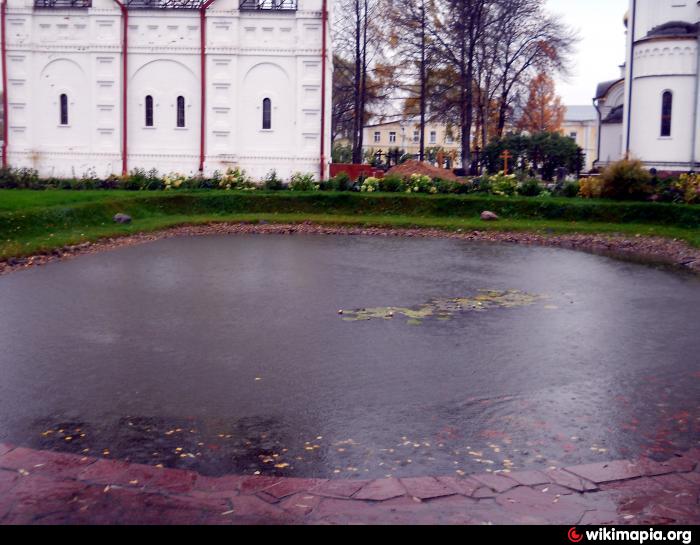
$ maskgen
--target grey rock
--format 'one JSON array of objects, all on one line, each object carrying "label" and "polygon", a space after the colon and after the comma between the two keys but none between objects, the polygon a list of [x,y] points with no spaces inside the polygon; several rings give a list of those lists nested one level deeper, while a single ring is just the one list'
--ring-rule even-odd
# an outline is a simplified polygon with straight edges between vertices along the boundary
[{"label": "grey rock", "polygon": [[118,213],[113,217],[113,221],[116,223],[125,224],[131,223],[132,219],[129,215]]},{"label": "grey rock", "polygon": [[486,221],[495,221],[499,219],[499,216],[493,212],[489,211],[483,211],[481,214],[481,220]]}]

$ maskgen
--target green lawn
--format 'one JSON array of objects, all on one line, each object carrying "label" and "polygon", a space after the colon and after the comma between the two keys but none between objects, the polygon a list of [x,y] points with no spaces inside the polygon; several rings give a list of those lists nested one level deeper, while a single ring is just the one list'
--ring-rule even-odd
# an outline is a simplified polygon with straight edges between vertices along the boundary
[{"label": "green lawn", "polygon": [[[605,201],[583,201],[579,199],[541,199],[377,194],[369,195],[318,192],[293,194],[289,192],[263,193],[210,191],[190,192],[64,191],[0,190],[0,258],[27,255],[70,244],[139,232],[148,232],[178,225],[217,222],[252,222],[264,220],[273,223],[291,223],[309,221],[321,224],[436,228],[448,230],[477,230],[528,231],[548,234],[571,233],[589,233],[660,236],[684,240],[700,248],[700,207],[643,203],[612,203]],[[479,210],[495,209],[503,218],[493,224],[479,220]],[[110,220],[116,212],[126,212],[135,219],[130,225],[117,225]],[[589,217],[616,219],[612,221],[589,220]]]},{"label": "green lawn", "polygon": [[41,191],[19,190],[0,190],[0,212],[11,211],[60,205],[67,205],[137,196],[138,193],[131,191],[69,191],[53,190]]}]

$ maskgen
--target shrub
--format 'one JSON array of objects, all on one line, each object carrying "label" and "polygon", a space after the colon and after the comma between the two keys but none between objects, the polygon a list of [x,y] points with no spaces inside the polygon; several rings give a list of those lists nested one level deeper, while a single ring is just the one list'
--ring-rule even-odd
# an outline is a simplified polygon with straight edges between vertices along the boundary
[{"label": "shrub", "polygon": [[502,171],[497,174],[490,176],[483,176],[478,182],[478,191],[485,192],[495,195],[504,196],[511,196],[515,194],[518,187],[518,182],[515,174],[506,174]]},{"label": "shrub", "polygon": [[219,188],[227,190],[255,190],[257,187],[246,174],[246,171],[237,167],[233,169],[229,168],[219,181]]},{"label": "shrub", "polygon": [[275,170],[271,170],[265,177],[262,181],[263,188],[267,190],[277,191],[284,189],[284,184],[282,180],[278,176]]},{"label": "shrub", "polygon": [[700,203],[700,175],[693,173],[691,174],[682,174],[679,179],[671,184],[672,188],[678,193],[680,199],[689,204]]},{"label": "shrub", "polygon": [[578,182],[572,182],[567,182],[557,191],[557,195],[568,198],[574,198],[578,196],[580,190],[580,186]]},{"label": "shrub", "polygon": [[361,192],[374,192],[378,191],[380,186],[378,178],[372,177],[367,177],[363,182],[360,188]]},{"label": "shrub", "polygon": [[177,173],[173,173],[168,175],[163,178],[163,189],[166,190],[178,189],[182,187],[186,184],[187,178],[183,175]]},{"label": "shrub", "polygon": [[351,188],[352,184],[351,178],[348,173],[344,172],[340,172],[334,177],[330,179],[327,185],[328,189],[336,191],[347,191]]},{"label": "shrub", "polygon": [[293,191],[311,191],[318,190],[319,186],[315,182],[314,175],[309,173],[305,174],[301,173],[295,173],[292,177],[289,184],[289,189]]},{"label": "shrub", "polygon": [[402,192],[406,190],[406,185],[404,181],[400,176],[394,175],[387,175],[379,180],[380,191],[387,192]]},{"label": "shrub", "polygon": [[147,176],[146,171],[142,169],[137,168],[132,170],[129,174],[121,179],[120,189],[129,190],[140,190],[146,186],[147,180]]},{"label": "shrub", "polygon": [[652,190],[650,185],[651,179],[650,173],[644,167],[640,160],[624,159],[612,164],[602,171],[601,177],[603,181],[602,197],[620,200],[641,199],[650,194]]},{"label": "shrub", "polygon": [[407,186],[406,193],[437,193],[437,189],[428,175],[412,174],[406,182]]},{"label": "shrub", "polygon": [[539,196],[543,189],[538,180],[531,178],[526,180],[519,185],[517,189],[518,194],[522,196],[533,197]]},{"label": "shrub", "polygon": [[586,198],[601,198],[603,190],[603,180],[599,177],[587,177],[579,180],[579,196]]}]

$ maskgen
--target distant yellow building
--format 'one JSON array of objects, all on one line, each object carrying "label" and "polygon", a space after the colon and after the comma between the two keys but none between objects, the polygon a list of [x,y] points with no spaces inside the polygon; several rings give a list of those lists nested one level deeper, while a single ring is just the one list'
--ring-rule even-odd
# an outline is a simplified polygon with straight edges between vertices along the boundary
[{"label": "distant yellow building", "polygon": [[[418,157],[420,146],[420,125],[417,119],[401,119],[365,126],[363,137],[363,150],[365,154],[381,152],[385,153],[392,149],[397,148],[410,155]],[[445,159],[452,157],[458,164],[461,152],[460,136],[458,127],[440,123],[426,123],[425,132],[425,150],[432,148],[442,148]]]},{"label": "distant yellow building", "polygon": [[585,162],[584,171],[590,171],[593,167],[593,163],[596,159],[598,135],[598,121],[596,109],[592,106],[567,106],[564,122],[562,126],[561,132],[575,141],[585,154]]}]

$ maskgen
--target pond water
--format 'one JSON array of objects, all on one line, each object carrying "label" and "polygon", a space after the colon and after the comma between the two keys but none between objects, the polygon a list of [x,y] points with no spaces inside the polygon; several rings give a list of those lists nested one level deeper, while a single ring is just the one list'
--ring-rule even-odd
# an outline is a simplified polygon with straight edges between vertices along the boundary
[{"label": "pond water", "polygon": [[166,239],[19,272],[0,278],[0,441],[171,467],[189,468],[211,475],[234,473],[329,477],[367,477],[454,474],[548,467],[647,455],[660,459],[700,443],[700,282],[697,278],[604,257],[565,250],[436,239],[248,235]]}]

